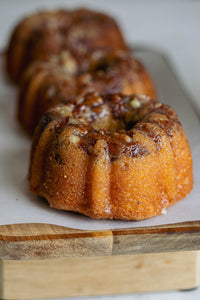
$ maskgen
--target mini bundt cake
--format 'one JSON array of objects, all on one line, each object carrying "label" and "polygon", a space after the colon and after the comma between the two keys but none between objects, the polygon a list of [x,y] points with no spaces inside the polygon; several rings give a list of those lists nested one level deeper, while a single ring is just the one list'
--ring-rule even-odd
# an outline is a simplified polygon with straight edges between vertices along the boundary
[{"label": "mini bundt cake", "polygon": [[63,49],[67,50],[75,56],[80,58],[93,49],[105,47],[116,49],[127,50],[127,47],[115,20],[109,16],[101,13],[85,9],[78,9],[70,11],[66,10],[44,11],[30,15],[23,19],[14,30],[9,41],[7,52],[6,66],[7,72],[11,79],[17,82],[21,81],[21,75],[28,65],[35,60],[43,60],[50,54],[59,54]]},{"label": "mini bundt cake", "polygon": [[76,101],[80,101],[81,97],[89,92],[97,92],[101,94],[111,94],[121,92],[125,94],[139,93],[148,95],[152,98],[155,98],[155,92],[153,84],[148,74],[143,65],[131,56],[131,54],[120,50],[111,51],[107,50],[96,50],[83,59],[81,63],[68,53],[65,52],[59,55],[53,56],[48,60],[44,62],[35,62],[25,71],[20,87],[18,106],[18,119],[23,128],[32,135],[37,124],[44,112],[52,106],[59,103],[66,103],[72,98],[76,98]]},{"label": "mini bundt cake", "polygon": [[118,94],[100,96],[96,93],[85,95],[81,103],[77,104],[58,105],[52,108],[44,114],[35,132],[32,147],[29,177],[31,191],[37,195],[46,198],[52,207],[58,209],[78,212],[94,218],[114,218],[130,220],[140,220],[161,214],[169,206],[184,198],[191,191],[193,184],[192,159],[189,145],[184,131],[174,111],[168,106],[155,101],[146,96],[138,95],[127,96]]}]

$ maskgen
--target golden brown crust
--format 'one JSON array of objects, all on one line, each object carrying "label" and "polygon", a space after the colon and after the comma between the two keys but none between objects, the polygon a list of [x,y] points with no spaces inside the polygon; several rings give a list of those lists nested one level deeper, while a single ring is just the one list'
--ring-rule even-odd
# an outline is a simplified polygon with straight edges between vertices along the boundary
[{"label": "golden brown crust", "polygon": [[61,55],[52,57],[45,62],[37,62],[32,64],[25,73],[21,83],[20,88],[18,107],[18,118],[22,126],[28,133],[32,134],[39,120],[45,111],[53,105],[60,103],[66,102],[76,97],[76,101],[80,101],[83,95],[95,91],[101,94],[111,94],[121,92],[125,94],[137,93],[146,94],[155,99],[155,92],[153,84],[147,72],[141,63],[132,57],[129,53],[119,50],[112,51],[104,50],[97,50],[85,56],[81,62],[67,52],[63,52]]},{"label": "golden brown crust", "polygon": [[11,79],[17,82],[21,80],[22,74],[28,65],[33,61],[46,59],[51,54],[58,54],[64,49],[68,50],[72,54],[80,58],[93,49],[100,48],[108,48],[126,50],[128,50],[117,24],[110,16],[97,12],[85,9],[79,9],[71,11],[66,10],[44,11],[25,17],[16,27],[11,36],[8,46],[6,61],[6,66],[7,72]]},{"label": "golden brown crust", "polygon": [[57,105],[46,112],[36,130],[32,147],[29,179],[32,192],[47,199],[52,207],[59,209],[76,211],[94,218],[114,218],[132,220],[139,220],[161,214],[169,206],[185,197],[191,190],[193,185],[192,160],[190,149],[185,133],[175,113],[169,106],[157,102],[145,96],[132,95],[128,96],[120,94],[100,96],[96,93],[86,95],[80,104]]}]

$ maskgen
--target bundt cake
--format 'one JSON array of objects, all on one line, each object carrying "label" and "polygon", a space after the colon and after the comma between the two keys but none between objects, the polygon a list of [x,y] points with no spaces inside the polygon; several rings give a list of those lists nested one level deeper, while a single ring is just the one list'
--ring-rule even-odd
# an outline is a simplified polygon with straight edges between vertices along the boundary
[{"label": "bundt cake", "polygon": [[96,91],[101,94],[111,94],[121,92],[125,94],[139,93],[148,95],[152,98],[155,98],[155,92],[153,84],[147,72],[141,63],[132,57],[130,53],[119,50],[112,51],[108,50],[96,50],[86,56],[80,63],[71,55],[67,52],[63,52],[62,54],[53,56],[45,62],[35,62],[28,68],[24,74],[20,87],[18,106],[18,119],[23,128],[32,135],[37,124],[44,112],[52,106],[59,103],[66,103],[72,98],[78,101],[87,93]]},{"label": "bundt cake", "polygon": [[190,149],[185,133],[174,111],[167,105],[162,104],[142,95],[134,95],[128,96],[120,94],[106,95],[101,96],[95,92],[85,95],[80,104],[72,103],[65,105],[61,104],[51,108],[43,116],[35,131],[32,147],[29,177],[31,191],[37,195],[46,198],[52,207],[58,209],[78,212],[94,218],[115,218],[131,220],[140,220],[161,214],[169,206],[185,197],[191,191],[193,184],[192,161]]},{"label": "bundt cake", "polygon": [[17,25],[12,34],[8,45],[6,61],[6,66],[7,72],[11,79],[17,82],[21,81],[21,75],[28,65],[35,60],[43,60],[50,54],[55,54],[60,53],[63,49],[67,50],[75,56],[80,58],[93,49],[105,47],[116,49],[127,50],[127,47],[116,22],[108,15],[90,10],[84,9],[79,9],[70,11],[66,10],[44,11],[30,15],[25,18]]}]

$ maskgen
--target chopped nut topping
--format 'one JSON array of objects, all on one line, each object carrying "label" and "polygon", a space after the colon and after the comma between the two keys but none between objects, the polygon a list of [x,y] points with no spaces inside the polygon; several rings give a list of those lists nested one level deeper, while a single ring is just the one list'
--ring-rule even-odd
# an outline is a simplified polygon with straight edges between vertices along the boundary
[{"label": "chopped nut topping", "polygon": [[71,113],[73,109],[73,107],[71,106],[57,106],[56,109],[56,111],[60,113],[61,115],[66,116],[72,116],[72,113]]},{"label": "chopped nut topping", "polygon": [[132,141],[132,138],[126,135],[125,137],[125,141],[129,143]]},{"label": "chopped nut topping", "polygon": [[69,122],[69,124],[76,125],[76,124],[80,124],[80,120],[78,119],[71,118]]},{"label": "chopped nut topping", "polygon": [[135,94],[136,96],[137,97],[142,100],[148,100],[150,97],[144,94],[137,93]]},{"label": "chopped nut topping", "polygon": [[159,120],[162,121],[167,121],[168,119],[169,118],[165,115],[159,115]]},{"label": "chopped nut topping", "polygon": [[158,108],[162,106],[162,104],[161,103],[157,103],[155,106],[155,108]]},{"label": "chopped nut topping", "polygon": [[137,99],[136,98],[134,99],[130,102],[130,104],[133,108],[137,108],[141,107],[141,102]]},{"label": "chopped nut topping", "polygon": [[69,137],[69,139],[70,143],[74,144],[78,144],[80,142],[80,138],[77,136],[73,135]]},{"label": "chopped nut topping", "polygon": [[75,60],[70,54],[68,51],[63,51],[61,54],[61,62],[63,67],[67,73],[70,73],[75,74],[77,71],[77,65]]}]

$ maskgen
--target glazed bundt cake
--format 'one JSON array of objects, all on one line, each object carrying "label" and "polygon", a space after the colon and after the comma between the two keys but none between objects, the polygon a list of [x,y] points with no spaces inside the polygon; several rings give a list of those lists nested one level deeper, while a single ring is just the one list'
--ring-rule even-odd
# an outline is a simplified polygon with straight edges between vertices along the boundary
[{"label": "glazed bundt cake", "polygon": [[125,94],[139,93],[148,95],[152,98],[155,98],[155,92],[153,84],[148,74],[143,65],[131,56],[131,54],[120,50],[110,51],[106,50],[96,50],[83,59],[80,64],[75,57],[66,52],[59,55],[53,56],[48,60],[44,62],[35,62],[25,71],[20,87],[18,106],[18,119],[23,128],[32,135],[37,124],[44,112],[52,106],[59,103],[67,103],[72,97],[74,101],[79,102],[86,93],[95,91],[101,94],[111,94],[121,92]]},{"label": "glazed bundt cake", "polygon": [[67,50],[79,59],[93,49],[105,47],[116,49],[127,50],[127,47],[116,23],[110,16],[97,12],[85,9],[78,9],[72,11],[64,10],[44,11],[30,15],[23,19],[14,30],[11,36],[7,50],[6,65],[7,72],[11,79],[17,82],[21,81],[21,76],[23,72],[30,63],[36,60],[43,60],[50,54],[57,54],[61,52],[62,49]]},{"label": "glazed bundt cake", "polygon": [[190,148],[184,131],[175,113],[172,108],[142,95],[134,95],[128,96],[120,94],[106,95],[101,96],[95,92],[85,95],[80,104],[72,103],[65,105],[61,104],[53,107],[44,114],[35,132],[32,147],[29,177],[31,191],[37,195],[46,198],[53,208],[78,212],[94,218],[115,218],[131,220],[139,220],[159,215],[169,206],[185,197],[193,187],[192,161]]}]

